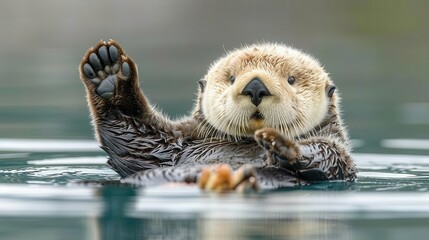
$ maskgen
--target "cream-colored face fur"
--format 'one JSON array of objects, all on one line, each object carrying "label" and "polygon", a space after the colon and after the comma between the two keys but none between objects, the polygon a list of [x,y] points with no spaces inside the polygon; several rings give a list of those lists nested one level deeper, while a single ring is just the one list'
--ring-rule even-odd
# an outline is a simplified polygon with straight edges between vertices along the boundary
[{"label": "cream-colored face fur", "polygon": [[[252,136],[256,130],[266,127],[275,128],[287,136],[293,138],[309,131],[318,125],[327,114],[329,99],[326,92],[327,87],[332,83],[329,79],[328,75],[315,59],[295,49],[283,45],[273,44],[263,44],[261,45],[254,45],[233,51],[217,61],[210,69],[205,77],[206,85],[201,103],[203,113],[207,121],[222,134],[230,135],[235,138],[246,136]],[[271,95],[263,97],[259,105],[253,104],[249,95],[243,94],[243,90],[250,81],[255,78],[259,78],[269,91]],[[291,85],[288,81],[291,76],[296,80]]]}]

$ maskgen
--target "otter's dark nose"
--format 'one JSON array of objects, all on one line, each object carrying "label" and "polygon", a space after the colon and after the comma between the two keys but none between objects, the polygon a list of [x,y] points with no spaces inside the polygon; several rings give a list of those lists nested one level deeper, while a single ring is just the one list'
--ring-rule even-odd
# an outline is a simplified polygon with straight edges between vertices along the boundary
[{"label": "otter's dark nose", "polygon": [[267,88],[259,78],[254,78],[245,86],[241,94],[245,95],[249,95],[251,98],[251,102],[256,106],[258,106],[261,102],[263,97],[266,96],[270,96],[271,94]]}]

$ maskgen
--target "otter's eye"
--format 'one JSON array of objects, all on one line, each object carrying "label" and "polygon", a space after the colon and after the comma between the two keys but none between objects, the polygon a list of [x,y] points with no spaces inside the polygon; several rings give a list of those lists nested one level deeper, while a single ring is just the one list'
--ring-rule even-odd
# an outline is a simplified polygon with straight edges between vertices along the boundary
[{"label": "otter's eye", "polygon": [[233,83],[235,82],[235,76],[230,76],[230,80],[232,84]]},{"label": "otter's eye", "polygon": [[288,81],[289,84],[292,85],[294,84],[296,80],[295,77],[291,76],[290,76],[287,81]]}]

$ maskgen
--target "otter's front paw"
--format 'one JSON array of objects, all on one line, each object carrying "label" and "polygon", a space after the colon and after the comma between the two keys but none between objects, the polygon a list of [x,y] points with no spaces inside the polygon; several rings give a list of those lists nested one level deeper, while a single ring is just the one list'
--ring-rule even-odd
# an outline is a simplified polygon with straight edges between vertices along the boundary
[{"label": "otter's front paw", "polygon": [[109,40],[108,42],[100,41],[95,48],[90,48],[86,54],[80,65],[81,78],[91,93],[99,96],[104,99],[110,99],[115,96],[115,94],[120,87],[117,83],[121,81],[128,82],[133,79],[135,71],[135,64],[124,52],[120,46],[114,40]]},{"label": "otter's front paw", "polygon": [[276,162],[272,160],[273,155],[277,158],[293,162],[299,157],[299,148],[298,144],[292,141],[287,139],[281,134],[277,130],[270,128],[264,128],[255,132],[255,139],[260,146],[266,149],[269,153],[268,165],[272,165]]},{"label": "otter's front paw", "polygon": [[225,164],[221,164],[221,165],[213,167],[206,167],[202,170],[201,174],[198,179],[198,184],[201,189],[220,192],[229,191],[233,191],[243,192],[254,191],[258,189],[258,186],[254,169],[251,165],[245,165],[239,168],[237,171],[233,172],[229,165]]}]

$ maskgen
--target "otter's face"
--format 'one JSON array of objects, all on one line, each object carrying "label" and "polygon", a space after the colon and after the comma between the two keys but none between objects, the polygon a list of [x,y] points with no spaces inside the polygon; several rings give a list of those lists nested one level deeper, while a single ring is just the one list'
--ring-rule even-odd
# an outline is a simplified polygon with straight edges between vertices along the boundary
[{"label": "otter's face", "polygon": [[332,83],[327,74],[315,59],[297,50],[281,45],[264,44],[266,45],[255,45],[234,51],[217,61],[211,68],[205,77],[206,84],[201,102],[202,110],[207,121],[220,132],[236,137],[252,136],[256,130],[266,127],[274,128],[291,138],[301,135],[309,131],[319,124],[327,114],[329,98],[327,90]]}]

